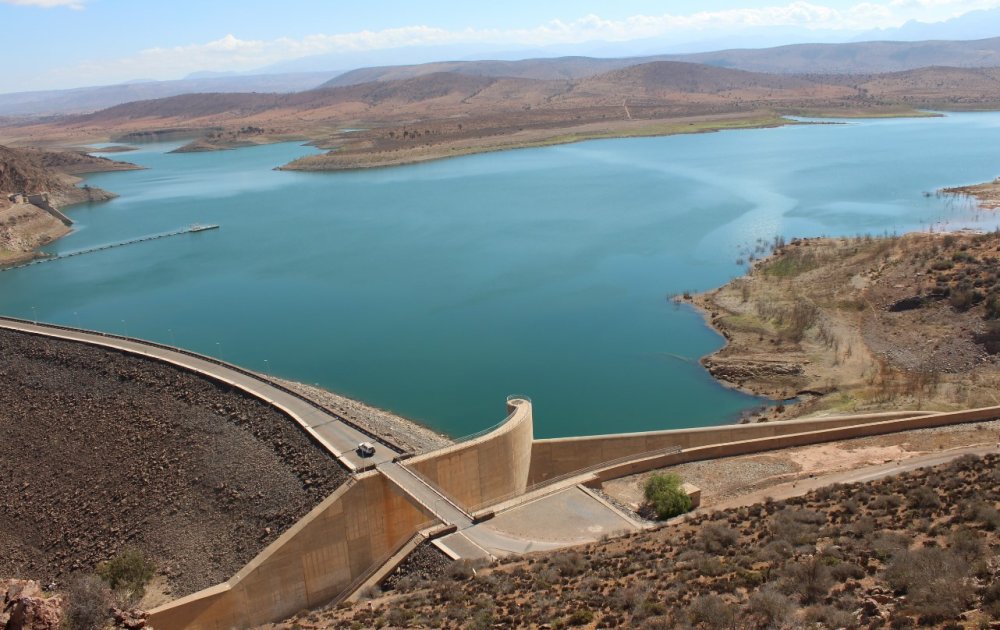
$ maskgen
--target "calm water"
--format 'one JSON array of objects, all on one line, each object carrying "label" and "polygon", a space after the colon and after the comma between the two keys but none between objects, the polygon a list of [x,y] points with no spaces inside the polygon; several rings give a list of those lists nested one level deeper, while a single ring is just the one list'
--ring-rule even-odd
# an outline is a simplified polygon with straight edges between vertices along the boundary
[{"label": "calm water", "polygon": [[0,312],[174,343],[258,370],[320,385],[401,413],[454,435],[475,431],[503,418],[505,394],[525,393],[536,401],[536,434],[548,436],[672,428],[724,422],[760,401],[720,387],[697,365],[697,358],[722,346],[696,313],[669,303],[670,293],[711,288],[742,272],[735,260],[759,238],[901,232],[943,223],[952,228],[994,218],[977,216],[968,206],[921,195],[944,185],[985,181],[1000,173],[1000,113],[929,119],[876,121],[647,139],[612,140],[484,155],[369,172],[306,175],[271,169],[314,150],[291,144],[200,154],[166,154],[170,146],[154,145],[124,156],[150,170],[93,175],[88,182],[122,195],[110,203],[73,208],[78,230],[49,249],[56,253],[173,229],[195,222],[222,224],[222,230],[186,235],[0,273]]}]

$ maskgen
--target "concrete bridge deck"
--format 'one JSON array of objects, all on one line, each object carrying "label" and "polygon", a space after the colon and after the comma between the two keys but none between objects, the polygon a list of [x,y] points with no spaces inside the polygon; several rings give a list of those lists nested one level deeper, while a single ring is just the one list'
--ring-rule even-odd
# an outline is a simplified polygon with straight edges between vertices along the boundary
[{"label": "concrete bridge deck", "polygon": [[106,347],[152,358],[199,373],[242,390],[267,402],[282,410],[296,421],[319,443],[351,471],[390,461],[398,454],[385,443],[376,444],[375,456],[367,458],[360,457],[355,450],[360,442],[375,442],[373,437],[352,426],[331,412],[322,409],[260,376],[256,376],[206,357],[137,340],[94,332],[38,324],[0,317],[0,327],[12,330]]}]

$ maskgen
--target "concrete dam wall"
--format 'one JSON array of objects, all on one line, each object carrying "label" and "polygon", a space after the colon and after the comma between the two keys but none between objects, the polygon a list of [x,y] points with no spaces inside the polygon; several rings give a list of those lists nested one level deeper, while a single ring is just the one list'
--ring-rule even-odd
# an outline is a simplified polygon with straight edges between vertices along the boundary
[{"label": "concrete dam wall", "polygon": [[350,481],[325,500],[226,582],[149,611],[149,624],[156,628],[244,628],[281,620],[303,609],[318,607],[331,601],[380,560],[402,546],[420,529],[434,523],[431,514],[416,504],[378,472],[368,472]]},{"label": "concrete dam wall", "polygon": [[508,401],[508,418],[499,428],[480,437],[405,461],[406,467],[419,474],[440,491],[468,511],[523,493],[527,487],[532,454],[533,430],[533,417],[531,401],[519,398],[513,398]]}]

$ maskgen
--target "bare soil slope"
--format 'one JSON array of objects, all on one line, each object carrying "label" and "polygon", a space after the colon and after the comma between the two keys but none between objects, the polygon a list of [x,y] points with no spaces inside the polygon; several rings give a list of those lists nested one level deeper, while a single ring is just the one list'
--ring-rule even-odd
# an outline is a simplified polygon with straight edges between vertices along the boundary
[{"label": "bare soil slope", "polygon": [[291,419],[240,392],[168,366],[110,350],[0,330],[0,577],[14,576],[64,584],[73,571],[92,571],[96,564],[131,546],[144,550],[167,580],[175,597],[224,581],[345,480],[346,472],[309,439]]}]

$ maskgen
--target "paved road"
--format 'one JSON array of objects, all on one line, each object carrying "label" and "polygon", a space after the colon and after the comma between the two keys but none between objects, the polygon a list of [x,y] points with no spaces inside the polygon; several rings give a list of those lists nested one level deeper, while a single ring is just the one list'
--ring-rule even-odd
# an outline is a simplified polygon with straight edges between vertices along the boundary
[{"label": "paved road", "polygon": [[272,385],[263,378],[251,376],[205,359],[139,342],[75,330],[69,330],[0,319],[0,327],[10,329],[42,334],[46,336],[77,341],[126,351],[150,357],[204,374],[239,388],[269,402],[286,412],[310,433],[328,450],[351,470],[391,460],[397,454],[384,445],[377,444],[375,456],[370,458],[362,458],[354,451],[359,442],[372,441],[370,437],[345,423],[335,415],[325,412],[302,399]]}]

